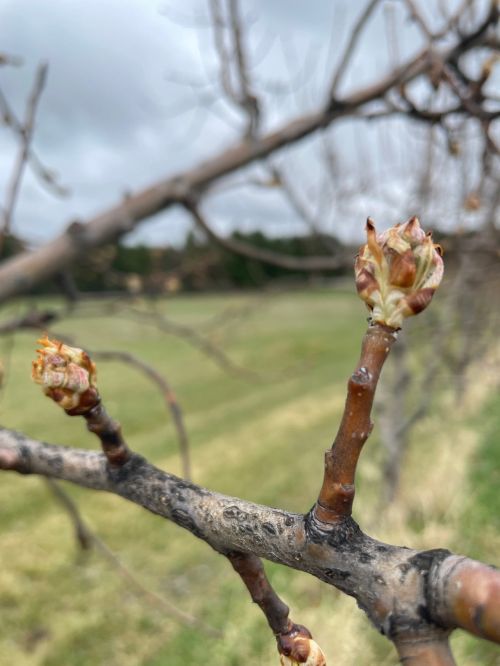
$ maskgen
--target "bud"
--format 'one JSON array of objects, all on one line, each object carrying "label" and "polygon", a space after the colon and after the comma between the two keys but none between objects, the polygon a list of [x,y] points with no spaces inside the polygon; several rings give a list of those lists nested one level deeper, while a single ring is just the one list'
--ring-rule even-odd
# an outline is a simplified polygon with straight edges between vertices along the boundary
[{"label": "bud", "polygon": [[83,350],[71,347],[57,340],[51,340],[46,336],[38,341],[43,347],[37,350],[38,356],[32,364],[32,378],[36,383],[41,385],[45,394],[52,399],[67,412],[73,414],[85,413],[99,402],[99,396],[96,384],[96,369],[94,364]]},{"label": "bud", "polygon": [[291,630],[285,634],[281,634],[277,637],[278,643],[278,649],[280,653],[280,662],[281,666],[326,666],[326,659],[324,654],[319,646],[313,639],[309,631],[304,626],[293,624]]},{"label": "bud", "polygon": [[442,250],[439,245],[434,244],[430,233],[426,234],[421,228],[417,217],[412,217],[408,222],[396,225],[381,234],[377,235],[373,221],[368,217],[366,228],[367,234],[367,243],[363,245],[356,259],[355,268],[356,286],[359,295],[371,311],[371,321],[397,329],[401,327],[404,318],[417,314],[428,306],[443,276]]}]

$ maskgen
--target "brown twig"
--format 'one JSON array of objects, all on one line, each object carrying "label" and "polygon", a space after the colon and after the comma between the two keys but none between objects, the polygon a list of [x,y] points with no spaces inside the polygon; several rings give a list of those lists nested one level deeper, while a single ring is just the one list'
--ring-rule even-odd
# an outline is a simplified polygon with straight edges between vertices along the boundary
[{"label": "brown twig", "polygon": [[210,9],[212,21],[215,48],[218,55],[220,70],[220,79],[223,90],[227,97],[233,101],[237,106],[239,103],[239,99],[236,91],[233,86],[230,67],[231,59],[226,47],[225,32],[226,27],[220,0],[210,0]]},{"label": "brown twig", "polygon": [[421,12],[414,0],[404,0],[404,1],[408,8],[410,15],[411,19],[417,23],[430,43],[434,38],[434,36]]},{"label": "brown twig", "polygon": [[[219,62],[221,85],[226,97],[235,105],[241,109],[248,119],[245,138],[255,138],[258,128],[260,116],[259,105],[257,98],[250,89],[246,52],[244,47],[239,8],[237,0],[228,0],[229,25],[227,27],[220,0],[210,0],[210,7],[215,45]],[[227,49],[225,32],[228,27],[232,43],[231,48]],[[232,66],[234,62],[234,73],[237,78],[237,87],[233,82]]]},{"label": "brown twig", "polygon": [[[58,196],[63,197],[69,195],[69,188],[58,182],[54,171],[43,164],[40,158],[30,144],[28,154],[28,162],[33,172],[39,179],[42,184],[49,188],[52,193]],[[23,126],[14,113],[1,89],[0,90],[0,109],[4,123],[12,129],[21,141],[23,140],[24,131]]]},{"label": "brown twig", "polygon": [[243,38],[243,34],[239,12],[239,0],[229,0],[229,15],[236,59],[236,67],[240,88],[240,94],[239,103],[241,107],[245,112],[248,118],[248,123],[246,132],[246,136],[250,138],[255,138],[259,129],[260,115],[260,108],[259,101],[251,89],[248,71],[247,56]]},{"label": "brown twig", "polygon": [[98,437],[109,465],[118,467],[124,464],[130,457],[131,453],[122,435],[120,424],[110,417],[103,406],[96,384],[96,368],[86,352],[79,348],[71,347],[58,340],[50,339],[45,335],[38,341],[40,347],[37,351],[37,358],[32,364],[32,379],[42,387],[44,394],[62,408],[68,416],[82,416],[86,421],[87,429]]},{"label": "brown twig", "polygon": [[329,95],[330,99],[334,99],[336,95],[339,85],[354,52],[363,28],[374,10],[379,3],[379,0],[369,0],[363,11],[358,18],[350,34],[347,45],[341,57],[339,64],[335,73],[330,87],[330,91]]},{"label": "brown twig", "polygon": [[89,409],[82,412],[79,411],[74,414],[69,413],[69,415],[80,415],[84,417],[87,425],[87,429],[98,437],[101,443],[103,451],[110,465],[117,466],[123,465],[129,458],[131,453],[123,437],[120,424],[109,416],[99,398],[99,402]]},{"label": "brown twig", "polygon": [[77,506],[70,496],[63,490],[60,484],[50,477],[45,477],[45,482],[50,491],[65,510],[69,517],[73,526],[76,540],[82,550],[90,550],[95,539],[94,535],[87,526],[81,516]]},{"label": "brown twig", "polygon": [[262,562],[259,558],[251,554],[239,552],[228,552],[227,557],[234,569],[239,575],[246,586],[250,594],[253,601],[260,607],[266,618],[270,627],[275,635],[286,633],[289,627],[289,608],[278,596],[267,579]]},{"label": "brown twig", "polygon": [[354,484],[356,467],[363,446],[373,427],[370,417],[375,391],[383,365],[397,337],[396,330],[375,323],[369,327],[363,340],[360,359],[348,383],[348,392],[342,420],[336,437],[331,449],[325,454],[325,467],[323,483],[314,511],[317,518],[326,523],[336,522],[350,516],[355,492]]},{"label": "brown twig", "polygon": [[[279,653],[292,660],[302,663],[306,660],[312,649],[311,642],[312,636],[308,629],[302,625],[295,624],[289,617],[289,608],[278,596],[271,585],[267,577],[261,559],[252,554],[240,552],[228,552],[227,557],[234,569],[239,575],[247,588],[254,603],[259,606],[276,638]],[[314,665],[323,666],[324,662],[320,660],[318,655]],[[314,646],[318,652],[318,647]]]},{"label": "brown twig", "polygon": [[164,376],[157,371],[154,367],[130,353],[116,350],[93,350],[90,355],[95,359],[107,361],[120,361],[128,364],[142,372],[158,386],[161,392],[168,410],[169,410],[177,433],[182,464],[183,473],[183,477],[187,479],[191,479],[191,469],[189,440],[184,422],[182,409],[170,384]]}]

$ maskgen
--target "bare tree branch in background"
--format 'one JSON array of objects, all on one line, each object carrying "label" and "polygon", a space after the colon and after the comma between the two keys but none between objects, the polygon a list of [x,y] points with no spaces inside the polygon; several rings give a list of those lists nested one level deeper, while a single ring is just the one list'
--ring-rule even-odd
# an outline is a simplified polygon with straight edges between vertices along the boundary
[{"label": "bare tree branch in background", "polygon": [[339,64],[333,78],[330,89],[330,98],[335,99],[338,88],[344,75],[355,50],[362,32],[363,28],[369,19],[372,13],[381,0],[370,0],[356,22],[350,34],[349,39],[344,52],[341,57]]},{"label": "bare tree branch in background", "polygon": [[222,633],[217,629],[175,606],[166,598],[146,588],[135,575],[95,532],[91,530],[82,517],[76,504],[70,496],[62,487],[60,483],[49,477],[45,477],[45,481],[52,494],[66,512],[74,528],[76,538],[82,549],[87,550],[93,547],[111,564],[112,568],[120,574],[135,592],[146,599],[153,605],[158,607],[169,616],[185,625],[194,627],[214,638],[222,638]]},{"label": "bare tree branch in background", "polygon": [[127,314],[143,323],[148,322],[154,325],[160,330],[170,335],[173,335],[185,341],[200,351],[215,362],[222,370],[232,376],[249,381],[255,381],[259,379],[259,373],[251,369],[239,365],[232,360],[221,348],[210,341],[209,337],[202,334],[195,328],[180,323],[168,318],[159,311],[146,311],[129,308]]},{"label": "bare tree branch in background", "polygon": [[39,66],[36,73],[32,90],[28,99],[25,114],[24,122],[22,126],[22,140],[7,190],[6,198],[3,213],[2,227],[0,233],[0,254],[2,253],[4,241],[6,237],[10,232],[13,213],[21,182],[24,170],[29,157],[30,146],[33,135],[36,111],[46,81],[48,69],[48,65],[44,63]]},{"label": "bare tree branch in background", "polygon": [[[227,12],[229,16],[227,22],[224,16],[224,0],[210,0],[210,8],[213,26],[214,40],[219,59],[220,75],[221,84],[225,94],[230,101],[242,110],[248,120],[245,137],[255,139],[258,131],[260,117],[259,104],[257,98],[251,90],[248,72],[247,57],[246,53],[238,0],[227,0]],[[229,49],[226,45],[226,31],[229,32],[230,40]],[[232,80],[236,78],[237,84]]]},{"label": "bare tree branch in background", "polygon": [[[29,165],[42,184],[44,185],[54,194],[61,197],[69,195],[69,189],[57,181],[57,173],[45,166],[31,145],[28,146],[27,160]],[[1,89],[0,90],[0,111],[2,115],[2,121],[13,130],[22,144],[25,139],[25,130],[23,125],[18,119],[14,113]]]},{"label": "bare tree branch in background", "polygon": [[391,90],[429,73],[437,60],[442,63],[455,62],[465,53],[481,45],[491,26],[495,25],[498,19],[498,8],[493,2],[490,11],[478,27],[458,38],[453,45],[439,51],[424,48],[419,53],[373,84],[352,93],[341,99],[332,99],[318,110],[290,121],[278,129],[251,142],[245,140],[195,168],[162,181],[134,195],[127,196],[122,202],[85,223],[74,221],[57,239],[30,253],[24,253],[4,263],[0,268],[0,301],[22,292],[59,271],[96,247],[116,239],[135,228],[139,222],[175,204],[198,199],[209,186],[221,178],[245,166],[330,125],[338,119],[355,114],[372,102],[384,99]]},{"label": "bare tree branch in background", "polygon": [[242,241],[222,236],[216,233],[194,202],[188,201],[186,206],[198,226],[206,233],[208,237],[228,251],[253,259],[292,270],[297,270],[309,272],[335,270],[346,266],[347,257],[320,257],[316,256],[310,257],[296,257],[256,247]]}]

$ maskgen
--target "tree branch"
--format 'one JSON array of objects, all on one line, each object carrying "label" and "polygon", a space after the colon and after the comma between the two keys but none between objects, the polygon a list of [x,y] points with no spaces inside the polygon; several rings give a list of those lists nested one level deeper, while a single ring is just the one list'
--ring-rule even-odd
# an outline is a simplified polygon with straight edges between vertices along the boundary
[{"label": "tree branch", "polygon": [[135,453],[120,467],[110,465],[104,454],[43,443],[6,429],[0,429],[0,469],[16,471],[23,474],[38,474],[66,480],[88,488],[114,493],[174,522],[206,542],[220,553],[242,552],[261,557],[308,573],[354,597],[378,629],[397,643],[398,639],[417,644],[426,636],[444,635],[451,629],[460,627],[500,643],[499,602],[500,572],[469,559],[453,556],[446,550],[417,551],[382,543],[364,534],[353,520],[347,517],[332,525],[316,519],[313,512],[303,515],[290,513],[210,491],[156,468]]},{"label": "tree branch", "polygon": [[[429,71],[433,61],[432,52],[426,47],[414,57],[375,83],[356,91],[340,100],[329,101],[325,107],[314,112],[296,118],[278,129],[251,142],[244,140],[211,159],[188,171],[166,179],[134,195],[128,196],[120,203],[90,220],[85,224],[77,221],[69,225],[64,233],[41,248],[29,253],[23,253],[5,262],[0,269],[0,301],[27,290],[72,263],[98,246],[114,240],[131,230],[141,221],[177,203],[183,203],[193,195],[197,197],[215,181],[226,175],[301,139],[341,118],[354,112],[370,102],[384,97],[387,92],[397,85],[406,84]],[[444,62],[456,60],[468,50],[479,44],[490,26],[498,20],[498,9],[493,2],[490,12],[478,28],[469,34],[462,36],[458,43],[437,53],[440,60]]]},{"label": "tree branch", "polygon": [[376,7],[379,3],[379,0],[370,0],[358,18],[352,30],[346,47],[342,55],[337,69],[334,75],[330,90],[330,99],[335,99],[338,87],[355,50],[360,36],[365,25]]},{"label": "tree branch", "polygon": [[64,509],[69,517],[74,530],[76,540],[80,546],[82,550],[90,550],[94,541],[94,535],[87,526],[81,516],[77,506],[70,496],[61,488],[60,484],[50,477],[45,477],[46,484],[52,494],[59,503]]},{"label": "tree branch", "polygon": [[4,242],[10,231],[13,214],[22,178],[25,166],[29,158],[30,146],[33,134],[36,111],[46,81],[48,69],[48,65],[44,63],[37,68],[32,90],[27,101],[25,119],[22,128],[20,147],[11,177],[7,187],[6,201],[3,212],[2,228],[0,232],[0,255],[2,254]]},{"label": "tree branch", "polygon": [[260,120],[260,111],[259,102],[256,96],[251,90],[247,62],[247,57],[243,41],[243,35],[238,0],[229,0],[229,9],[230,23],[234,44],[234,48],[236,57],[237,71],[240,87],[240,105],[247,115],[248,119],[248,124],[246,134],[248,138],[254,139],[258,132]]},{"label": "tree branch", "polygon": [[[51,169],[44,165],[39,157],[29,142],[27,160],[32,170],[42,183],[56,195],[61,197],[69,195],[69,189],[57,181],[55,172]],[[0,90],[0,110],[2,114],[2,119],[5,124],[11,128],[22,142],[24,141],[24,129],[22,124],[14,113],[1,89]]]},{"label": "tree branch", "polygon": [[185,205],[198,226],[203,230],[210,239],[228,251],[245,257],[291,270],[308,272],[319,271],[337,270],[351,264],[351,259],[346,257],[317,256],[305,257],[297,257],[257,247],[236,239],[221,236],[215,232],[197,206],[193,201],[188,201]]}]

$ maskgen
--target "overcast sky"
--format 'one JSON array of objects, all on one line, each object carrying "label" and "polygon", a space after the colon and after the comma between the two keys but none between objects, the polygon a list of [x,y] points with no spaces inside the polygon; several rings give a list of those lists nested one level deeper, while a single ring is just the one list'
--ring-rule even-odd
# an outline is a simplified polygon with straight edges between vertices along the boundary
[{"label": "overcast sky", "polygon": [[[72,194],[63,200],[48,193],[27,169],[14,219],[14,231],[37,245],[58,234],[72,218],[83,220],[143,186],[190,167],[222,150],[239,137],[244,123],[236,110],[222,98],[207,6],[205,1],[184,2],[145,0],[0,0],[0,51],[23,58],[22,67],[0,67],[0,87],[18,116],[22,116],[37,64],[48,61],[49,75],[38,113],[34,146],[44,163],[57,172]],[[306,2],[301,0],[249,0],[243,3],[254,88],[263,95],[266,128],[271,128],[307,110],[315,108],[325,99],[328,84],[351,25],[366,3],[350,0]],[[343,191],[359,193],[324,208],[323,225],[346,238],[357,237],[368,214],[390,217],[386,202],[401,203],[406,196],[410,209],[408,157],[422,146],[426,130],[418,125],[409,130],[401,121],[390,121],[382,130],[356,122],[342,123],[331,132],[286,151],[278,159],[299,184],[305,201],[315,208],[318,184],[324,169],[318,157],[325,140],[330,141],[340,169]],[[207,204],[219,229],[266,227],[272,234],[306,231],[278,191],[241,187],[213,197]],[[353,89],[371,81],[388,69],[392,46],[387,41],[388,10],[401,28],[395,58],[404,59],[423,44],[417,27],[404,18],[400,3],[394,1],[387,10],[375,12],[341,90]],[[131,242],[179,243],[189,223],[183,212],[174,209],[145,222],[131,237]],[[16,144],[9,129],[0,126],[0,202],[3,198],[16,153]],[[233,176],[235,181],[246,179],[250,173],[265,175],[265,164]],[[377,186],[364,196],[360,183],[360,166],[365,180],[373,179]]]}]

